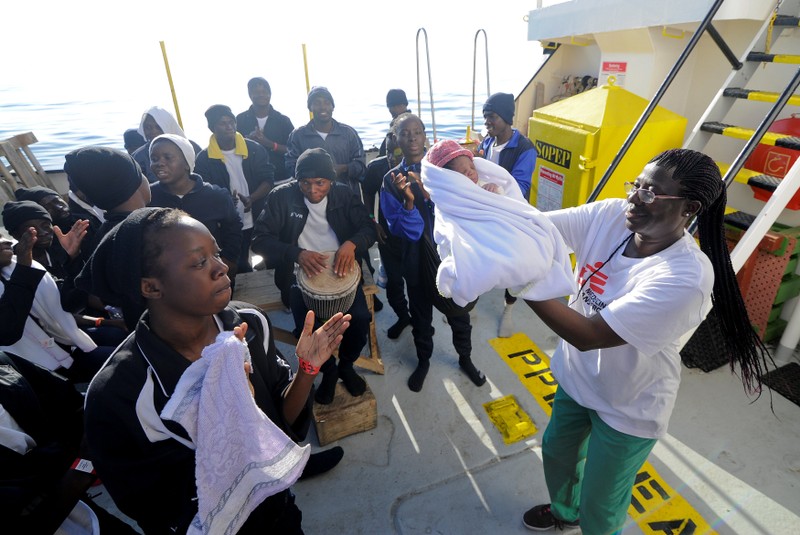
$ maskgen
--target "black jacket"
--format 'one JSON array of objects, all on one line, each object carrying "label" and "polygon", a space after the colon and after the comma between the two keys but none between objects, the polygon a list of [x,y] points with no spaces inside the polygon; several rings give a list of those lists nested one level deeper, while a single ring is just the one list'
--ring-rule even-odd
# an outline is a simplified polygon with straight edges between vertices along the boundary
[{"label": "black jacket", "polygon": [[242,245],[242,223],[229,192],[217,186],[205,183],[199,175],[193,173],[190,178],[195,182],[194,188],[182,197],[172,194],[161,183],[156,183],[151,186],[151,201],[149,206],[181,209],[205,225],[214,237],[220,248],[222,257],[236,264]]},{"label": "black jacket", "polygon": [[[151,331],[146,313],[139,322],[135,332],[125,340],[91,382],[85,402],[85,431],[94,466],[117,506],[126,514],[136,520],[146,533],[184,533],[197,510],[195,474],[195,452],[173,437],[189,438],[181,426],[158,417],[190,362],[167,345]],[[249,327],[246,338],[254,369],[250,377],[256,403],[267,416],[293,440],[303,440],[309,427],[311,399],[292,427],[283,418],[283,393],[293,378],[291,368],[276,352],[273,337],[267,332],[271,327],[265,315],[249,304],[233,302],[218,315],[226,332],[246,321]],[[286,500],[283,492],[266,500],[260,507],[270,507],[273,500]]]},{"label": "black jacket", "polygon": [[[294,127],[290,119],[270,106],[270,111],[264,127],[262,131],[265,137],[284,146],[287,144],[289,136],[294,129]],[[258,127],[257,117],[252,107],[236,116],[237,129],[242,135],[246,137]],[[273,165],[275,174],[274,181],[278,182],[286,179],[292,176],[286,173],[285,166],[284,153],[272,151],[269,147],[265,147],[269,154],[270,161]]]},{"label": "black jacket", "polygon": [[[274,185],[274,168],[270,161],[269,154],[260,144],[245,138],[249,157],[242,159],[242,167],[251,195],[264,181]],[[209,158],[207,147],[197,155],[194,172],[199,175],[207,182],[218,186],[231,192],[230,177],[224,162],[219,159]],[[266,200],[262,198],[253,202],[252,210],[253,218],[257,218],[264,206]]]},{"label": "black jacket", "polygon": [[[251,248],[254,252],[263,256],[268,266],[274,267],[276,285],[283,291],[287,288],[293,272],[293,267],[302,249],[298,245],[298,239],[306,223],[308,211],[297,181],[292,181],[274,189],[269,195],[264,211],[255,223]],[[326,213],[327,220],[340,243],[350,240],[356,245],[356,258],[363,258],[377,239],[375,227],[366,208],[357,195],[345,184],[333,182],[327,197],[328,201]]]},{"label": "black jacket", "polygon": [[83,431],[82,396],[63,378],[20,357],[0,352],[0,404],[36,443],[27,453],[21,454],[0,444],[0,497],[0,512],[3,516],[3,527],[9,533],[20,533],[29,532],[15,525],[15,519],[21,521],[18,517],[23,508],[30,505],[32,499],[44,493],[55,494],[59,483],[78,453]]}]

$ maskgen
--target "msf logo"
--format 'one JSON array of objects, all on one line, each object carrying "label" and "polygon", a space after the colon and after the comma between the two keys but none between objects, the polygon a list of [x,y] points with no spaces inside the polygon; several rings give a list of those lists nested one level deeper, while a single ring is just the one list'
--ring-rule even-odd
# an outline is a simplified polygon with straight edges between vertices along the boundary
[{"label": "msf logo", "polygon": [[580,270],[578,285],[582,287],[588,278],[589,282],[589,287],[598,295],[602,295],[604,292],[604,287],[607,283],[608,277],[598,270],[602,267],[603,263],[601,262],[597,262],[593,265],[587,264]]}]

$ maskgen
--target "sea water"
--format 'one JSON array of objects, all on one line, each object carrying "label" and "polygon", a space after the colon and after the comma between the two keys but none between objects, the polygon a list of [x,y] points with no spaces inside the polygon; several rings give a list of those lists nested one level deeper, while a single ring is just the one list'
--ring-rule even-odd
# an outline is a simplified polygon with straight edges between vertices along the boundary
[{"label": "sea water", "polygon": [[[542,62],[541,45],[527,41],[524,15],[537,4],[534,0],[512,0],[489,7],[477,0],[456,4],[411,0],[398,5],[356,1],[336,2],[312,0],[276,4],[244,0],[222,18],[217,10],[196,4],[142,0],[112,15],[103,0],[81,0],[81,10],[70,4],[12,3],[9,20],[37,20],[37,39],[22,31],[25,25],[10,25],[7,43],[25,43],[5,56],[0,84],[0,140],[29,130],[40,140],[31,148],[46,169],[62,169],[66,152],[91,143],[122,148],[124,130],[138,127],[143,112],[156,104],[179,116],[187,136],[205,148],[210,135],[203,112],[212,104],[226,104],[237,114],[250,106],[246,85],[250,77],[263,76],[271,83],[273,108],[288,116],[296,127],[309,121],[306,103],[307,86],[327,86],[335,99],[334,119],[356,128],[366,149],[381,143],[391,118],[385,105],[385,93],[392,88],[405,89],[413,112],[421,115],[430,139],[462,139],[473,122],[473,90],[475,94],[475,131],[483,129],[481,107],[489,93],[485,59],[488,50],[491,92],[519,93]],[[108,21],[84,15],[92,12],[109,14]],[[488,35],[488,48],[477,38],[481,30]],[[160,43],[163,39],[170,75],[169,79]]]},{"label": "sea water", "polygon": [[[62,170],[65,154],[76,148],[87,145],[101,145],[123,149],[123,132],[128,128],[138,128],[143,110],[124,99],[85,100],[77,99],[51,101],[47,98],[34,98],[17,88],[0,89],[0,99],[3,103],[0,140],[22,132],[32,131],[39,141],[30,148],[46,170]],[[409,94],[409,107],[413,113],[420,113],[425,123],[429,139],[433,140],[434,125],[437,139],[460,139],[465,137],[467,127],[472,125],[472,95],[453,93],[435,95],[433,113],[428,98],[422,104],[421,113],[413,96]],[[379,146],[388,129],[391,117],[384,103],[376,102],[344,107],[337,104],[333,118],[353,127],[359,134],[365,149]],[[191,105],[183,109],[183,120],[188,137],[203,147],[207,146],[210,133],[204,124],[203,105],[195,106],[199,117],[186,117],[187,110],[192,110]],[[475,130],[480,131],[483,127],[481,108],[484,94],[475,105]],[[296,128],[310,120],[307,112],[302,111],[289,116]],[[234,113],[244,111],[250,103],[243,103],[233,109]],[[169,101],[158,104],[174,113],[174,108]],[[275,109],[289,115],[279,102],[274,102]],[[345,95],[334,95],[335,100],[348,101]]]}]

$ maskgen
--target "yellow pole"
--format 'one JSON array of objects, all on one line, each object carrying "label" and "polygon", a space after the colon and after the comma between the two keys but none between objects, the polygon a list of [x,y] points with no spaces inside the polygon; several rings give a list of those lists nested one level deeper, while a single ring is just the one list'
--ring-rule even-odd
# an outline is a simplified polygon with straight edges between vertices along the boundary
[{"label": "yellow pole", "polygon": [[159,41],[160,46],[162,51],[166,72],[168,79],[175,109],[177,121],[180,127],[183,128],[182,122],[175,90],[173,81],[169,65],[166,51],[164,41]]},{"label": "yellow pole", "polygon": [[[307,94],[310,93],[310,86],[308,70],[308,66],[306,49],[306,45],[304,42],[302,45],[303,58],[305,77],[305,79]],[[310,119],[313,119],[313,114],[309,111]]]}]

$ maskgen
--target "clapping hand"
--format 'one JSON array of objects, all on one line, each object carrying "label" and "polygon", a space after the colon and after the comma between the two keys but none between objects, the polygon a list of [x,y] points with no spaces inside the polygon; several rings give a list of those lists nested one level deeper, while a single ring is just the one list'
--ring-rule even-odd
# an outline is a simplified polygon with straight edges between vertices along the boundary
[{"label": "clapping hand", "polygon": [[61,246],[69,255],[73,259],[79,254],[82,241],[86,236],[89,225],[89,221],[80,219],[74,223],[69,231],[65,235],[57,224],[53,228],[55,234]]},{"label": "clapping hand", "polygon": [[312,332],[315,319],[314,312],[309,310],[306,316],[302,332],[296,346],[297,356],[315,367],[321,367],[328,359],[341,342],[344,331],[350,326],[351,314],[337,313],[315,331]]}]

